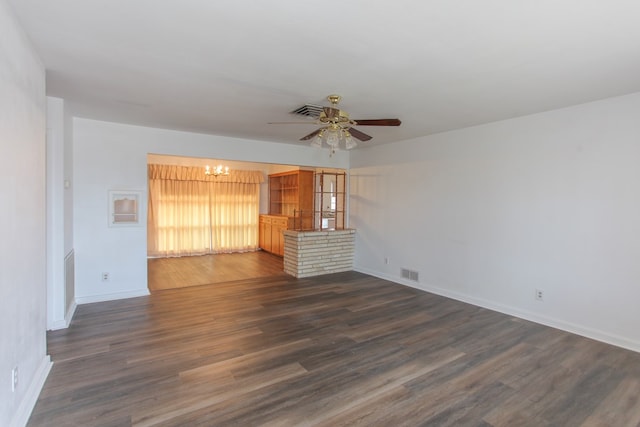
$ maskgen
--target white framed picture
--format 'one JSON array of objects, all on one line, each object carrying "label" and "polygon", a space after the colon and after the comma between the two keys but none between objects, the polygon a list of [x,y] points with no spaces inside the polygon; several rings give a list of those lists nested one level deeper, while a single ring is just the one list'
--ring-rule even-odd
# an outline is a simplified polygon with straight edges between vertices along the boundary
[{"label": "white framed picture", "polygon": [[141,191],[129,190],[109,190],[109,195],[108,199],[109,203],[109,217],[108,215],[109,226],[140,226],[141,217]]}]

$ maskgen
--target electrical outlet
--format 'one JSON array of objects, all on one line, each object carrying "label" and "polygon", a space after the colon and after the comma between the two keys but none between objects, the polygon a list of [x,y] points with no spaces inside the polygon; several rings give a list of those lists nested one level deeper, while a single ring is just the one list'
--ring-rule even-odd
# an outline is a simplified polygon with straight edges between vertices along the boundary
[{"label": "electrical outlet", "polygon": [[535,299],[539,301],[543,301],[544,299],[544,294],[543,290],[539,289],[536,289],[535,292]]},{"label": "electrical outlet", "polygon": [[18,368],[17,366],[12,369],[12,392],[15,392],[18,386]]},{"label": "electrical outlet", "polygon": [[107,272],[103,272],[101,276],[102,277],[102,281],[109,281],[109,273]]}]

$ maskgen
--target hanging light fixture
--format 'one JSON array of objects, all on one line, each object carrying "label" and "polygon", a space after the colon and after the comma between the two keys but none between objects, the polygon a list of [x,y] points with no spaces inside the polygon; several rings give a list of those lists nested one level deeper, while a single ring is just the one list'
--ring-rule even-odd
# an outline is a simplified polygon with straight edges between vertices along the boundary
[{"label": "hanging light fixture", "polygon": [[[348,113],[336,107],[341,98],[339,95],[330,95],[326,98],[331,102],[331,107],[324,107],[320,113],[319,118],[320,123],[327,125],[313,133],[302,138],[302,140],[314,138],[310,145],[319,148],[326,144],[330,149],[330,155],[333,155],[341,146],[348,150],[355,148],[357,144],[351,134],[352,126],[358,124],[354,121],[349,119]],[[360,133],[360,134],[371,139],[367,135]],[[354,133],[357,130],[353,129]]]},{"label": "hanging light fixture", "polygon": [[333,155],[339,148],[342,144],[346,150],[354,149],[357,145],[349,131],[348,128],[343,128],[339,123],[331,123],[329,126],[321,130],[311,143],[311,146],[321,148],[325,143],[330,149],[330,155]]},{"label": "hanging light fixture", "polygon": [[206,176],[208,176],[212,175],[216,177],[222,175],[229,175],[229,168],[228,166],[224,166],[220,164],[220,165],[215,166],[212,168],[208,165],[205,166],[205,170],[204,172]]},{"label": "hanging light fixture", "polygon": [[[321,148],[326,145],[330,148],[330,155],[333,155],[336,151],[342,147],[347,150],[353,149],[358,145],[355,140],[366,142],[372,139],[372,136],[368,135],[356,128],[360,125],[365,126],[399,126],[402,122],[398,119],[374,119],[352,120],[347,112],[338,108],[338,104],[341,99],[339,95],[332,94],[327,97],[332,106],[306,105],[291,112],[293,114],[302,115],[308,117],[317,117],[317,120],[313,122],[322,126],[299,139],[302,141],[310,141],[311,147]],[[302,123],[304,122],[271,122],[271,124]]]},{"label": "hanging light fixture", "polygon": [[316,138],[313,138],[312,142],[309,144],[313,147],[318,148],[322,148],[322,143],[326,130],[324,129],[320,131],[320,132]]}]

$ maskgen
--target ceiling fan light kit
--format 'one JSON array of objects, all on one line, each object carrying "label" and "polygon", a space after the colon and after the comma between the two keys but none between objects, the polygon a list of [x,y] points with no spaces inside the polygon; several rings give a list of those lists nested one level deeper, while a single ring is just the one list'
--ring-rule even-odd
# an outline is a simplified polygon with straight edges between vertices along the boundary
[{"label": "ceiling fan light kit", "polygon": [[332,155],[342,146],[349,151],[357,146],[355,139],[362,141],[370,141],[372,137],[354,128],[354,126],[399,126],[402,122],[398,119],[385,119],[351,120],[347,112],[339,109],[336,105],[341,101],[341,96],[333,94],[328,96],[327,100],[331,103],[331,107],[322,107],[317,120],[313,123],[324,126],[303,137],[299,140],[304,141],[311,140],[311,147],[321,148],[325,145],[330,148],[330,155]]},{"label": "ceiling fan light kit", "polygon": [[328,128],[322,129],[312,141],[310,145],[317,148],[322,148],[324,142],[330,149],[330,155],[333,155],[339,148],[341,144],[348,150],[356,147],[357,145],[348,129],[337,126],[331,125]]}]

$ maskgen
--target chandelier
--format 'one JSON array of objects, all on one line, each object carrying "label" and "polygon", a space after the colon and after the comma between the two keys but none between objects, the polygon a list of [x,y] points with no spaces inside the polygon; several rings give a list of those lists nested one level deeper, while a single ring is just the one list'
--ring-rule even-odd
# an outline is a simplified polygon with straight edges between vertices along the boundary
[{"label": "chandelier", "polygon": [[216,177],[222,175],[229,175],[229,167],[227,166],[219,165],[215,166],[212,168],[208,165],[205,166],[205,170],[204,172],[206,176],[210,176],[212,175]]}]

